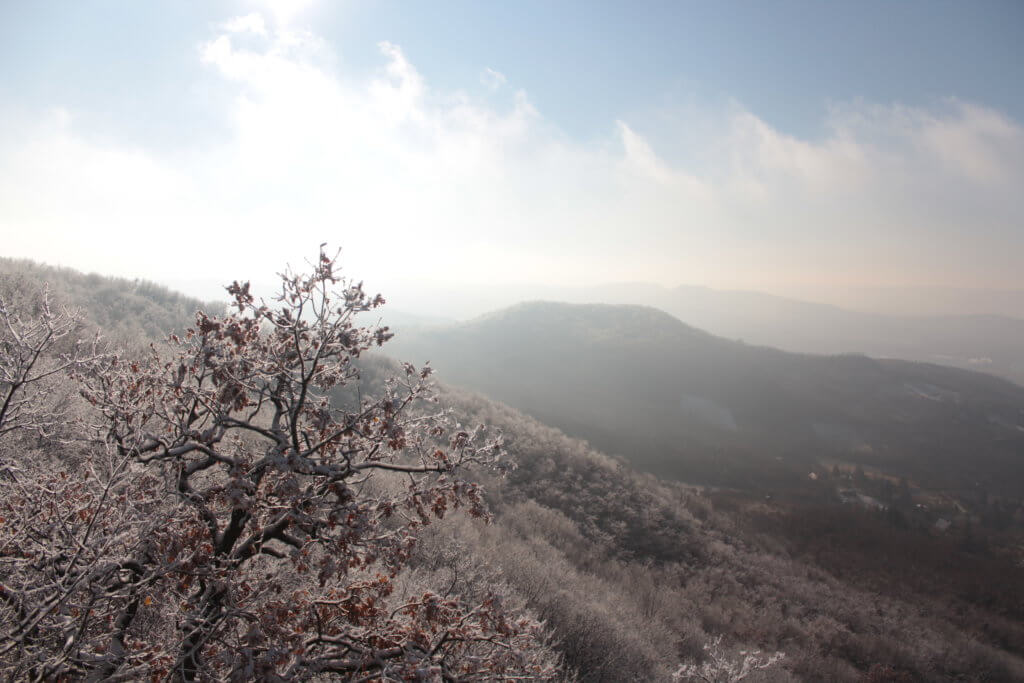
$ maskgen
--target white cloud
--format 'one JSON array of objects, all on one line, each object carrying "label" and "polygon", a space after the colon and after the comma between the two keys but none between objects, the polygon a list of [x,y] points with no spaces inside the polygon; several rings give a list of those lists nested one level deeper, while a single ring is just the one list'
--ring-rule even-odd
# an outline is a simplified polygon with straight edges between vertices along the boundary
[{"label": "white cloud", "polygon": [[[9,121],[0,135],[0,228],[9,251],[115,273],[179,279],[183,272],[255,278],[308,255],[322,240],[342,245],[352,270],[375,281],[405,276],[457,281],[537,281],[554,283],[647,280],[761,287],[774,283],[971,281],[1023,285],[1014,254],[1024,245],[1016,190],[1024,180],[1024,132],[1018,123],[979,105],[950,101],[927,110],[852,102],[833,108],[824,138],[810,141],[781,133],[751,111],[723,111],[720,132],[701,141],[701,163],[659,155],[659,141],[685,131],[641,131],[621,120],[598,143],[578,143],[551,125],[520,90],[506,106],[462,92],[438,92],[397,45],[381,42],[382,66],[369,78],[336,71],[329,48],[314,36],[286,26],[299,5],[283,7],[271,26],[255,13],[232,21],[202,48],[202,58],[231,94],[229,136],[212,148],[186,150],[173,156],[91,140],[67,114],[32,123]],[[238,32],[266,35],[257,49],[237,37]],[[505,77],[487,68],[484,79],[503,87]]]},{"label": "white cloud", "polygon": [[482,84],[489,90],[493,92],[498,90],[507,84],[507,79],[504,74],[489,67],[485,67],[480,78]]},{"label": "white cloud", "polygon": [[252,33],[262,36],[267,36],[267,29],[262,15],[256,13],[252,13],[247,15],[236,17],[228,21],[225,25],[225,29],[230,33]]},{"label": "white cloud", "polygon": [[267,11],[274,19],[279,29],[283,29],[289,26],[297,16],[315,4],[317,0],[257,0],[257,4],[265,7]]},{"label": "white cloud", "polygon": [[947,169],[981,185],[1019,181],[1024,150],[1020,127],[999,113],[966,103],[955,102],[954,107],[961,115],[955,118],[922,117],[921,132],[922,146],[944,164]]}]

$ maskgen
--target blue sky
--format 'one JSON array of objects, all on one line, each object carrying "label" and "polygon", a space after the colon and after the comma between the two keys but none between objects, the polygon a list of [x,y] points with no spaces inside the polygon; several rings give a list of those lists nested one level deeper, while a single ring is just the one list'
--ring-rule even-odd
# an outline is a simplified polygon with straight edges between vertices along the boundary
[{"label": "blue sky", "polygon": [[1014,2],[515,3],[241,1],[229,2],[36,2],[0,4],[0,223],[6,253],[112,273],[178,282],[192,276],[257,277],[328,242],[344,246],[352,268],[381,281],[422,278],[452,283],[515,282],[566,284],[632,280],[797,292],[833,287],[932,286],[1024,288],[1018,256],[1024,246],[1024,211],[1016,196],[1024,178],[1024,90],[1022,82],[1024,5]]},{"label": "blue sky", "polygon": [[[602,137],[617,118],[644,117],[696,100],[723,103],[734,99],[783,132],[803,136],[818,136],[829,103],[856,99],[926,106],[949,96],[986,104],[1020,120],[1024,111],[1024,88],[1019,86],[1024,62],[1024,6],[1017,2],[766,2],[762,3],[690,2],[613,3],[586,2],[382,2],[300,4],[294,19],[330,41],[344,65],[367,71],[380,65],[375,45],[384,39],[399,45],[437,88],[455,90],[474,84],[483,65],[498,70],[529,92],[537,107],[567,134],[584,139]],[[270,9],[257,3],[176,2],[152,3],[68,1],[7,3],[0,9],[0,92],[5,102],[46,107],[56,101],[107,117],[115,105],[158,118],[167,131],[182,132],[181,117],[203,116],[201,104],[181,97],[182,89],[202,97],[201,83],[216,87],[194,48],[211,35],[211,26],[234,15]],[[215,117],[210,116],[199,125],[215,126]]]}]

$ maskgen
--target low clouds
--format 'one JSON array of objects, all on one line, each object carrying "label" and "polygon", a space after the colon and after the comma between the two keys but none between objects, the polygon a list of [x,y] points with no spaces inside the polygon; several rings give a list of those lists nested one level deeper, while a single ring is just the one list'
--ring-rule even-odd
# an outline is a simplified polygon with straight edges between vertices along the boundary
[{"label": "low clouds", "polygon": [[[329,45],[287,23],[301,5],[281,3],[272,22],[257,13],[231,20],[198,51],[228,93],[227,136],[214,146],[170,153],[120,146],[115,138],[79,130],[73,112],[7,122],[0,140],[0,224],[13,254],[130,275],[177,279],[185,261],[191,271],[255,278],[307,255],[322,241],[343,245],[350,269],[374,282],[420,277],[449,281],[528,281],[556,283],[638,280],[771,289],[773,283],[962,284],[1024,286],[1017,267],[1024,213],[1014,193],[1024,180],[1024,132],[1019,123],[977,104],[948,99],[927,110],[859,102],[834,105],[820,139],[806,140],[784,134],[742,106],[708,114],[719,121],[691,156],[667,158],[658,151],[685,130],[638,130],[627,121],[610,122],[606,139],[581,143],[553,126],[515,83],[490,67],[464,91],[438,91],[399,45],[381,42],[379,69],[369,75],[344,72]],[[110,254],[110,240],[124,240],[127,262]]]}]

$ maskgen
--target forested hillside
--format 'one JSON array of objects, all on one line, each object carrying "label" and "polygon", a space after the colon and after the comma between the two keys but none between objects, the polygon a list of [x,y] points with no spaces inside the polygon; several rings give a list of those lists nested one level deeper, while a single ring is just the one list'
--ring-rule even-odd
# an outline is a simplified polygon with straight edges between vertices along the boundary
[{"label": "forested hillside", "polygon": [[355,360],[390,337],[386,330],[354,327],[353,316],[376,309],[384,300],[335,275],[333,259],[324,254],[306,272],[284,271],[277,306],[255,301],[246,282],[226,288],[234,307],[220,316],[196,310],[193,325],[158,340],[139,338],[125,348],[103,339],[85,313],[24,272],[0,275],[0,473],[7,485],[0,490],[0,669],[11,680],[307,680],[324,677],[351,680],[481,680],[497,678],[551,680],[563,670],[533,615],[494,576],[480,577],[455,595],[420,572],[413,555],[422,528],[458,509],[476,519],[489,518],[479,483],[466,475],[501,466],[502,444],[479,428],[464,430],[447,412],[434,410],[429,372],[409,368],[351,411],[330,404],[327,392],[359,382]]},{"label": "forested hillside", "polygon": [[834,466],[875,468],[895,477],[908,477],[924,488],[974,496],[981,490],[1019,501],[1024,495],[1024,388],[992,376],[936,365],[869,358],[857,355],[817,356],[752,346],[707,334],[655,309],[634,306],[578,305],[539,302],[518,305],[459,325],[407,331],[391,345],[398,356],[433,363],[447,380],[485,393],[624,458],[643,469],[693,482],[766,489],[803,485],[811,474],[830,470]]},{"label": "forested hillside", "polygon": [[89,322],[101,330],[107,338],[130,343],[142,340],[161,339],[174,330],[180,331],[194,323],[194,312],[201,308],[210,313],[223,312],[223,303],[203,302],[180,294],[153,282],[108,277],[93,273],[85,274],[72,269],[45,265],[26,260],[0,258],[0,271],[9,290],[22,292],[26,295],[38,289],[40,283],[45,282],[57,300],[70,307],[83,309]]},{"label": "forested hillside", "polygon": [[671,665],[673,652],[680,659],[700,658],[702,646],[722,634],[733,647],[787,652],[784,669],[770,680],[962,680],[1012,680],[1024,672],[1024,570],[1003,552],[967,546],[961,538],[943,537],[905,523],[896,524],[884,513],[820,503],[804,507],[735,492],[694,487],[635,472],[627,465],[486,397],[447,388],[442,397],[468,419],[501,426],[518,468],[502,481],[489,482],[499,519],[493,531],[501,540],[484,546],[478,559],[500,565],[562,640],[565,655],[588,679],[613,681],[628,664],[640,679]]},{"label": "forested hillside", "polygon": [[[1020,680],[1024,675],[1024,570],[1002,542],[979,526],[939,533],[915,515],[913,499],[881,511],[832,501],[835,488],[881,486],[888,481],[875,473],[817,466],[821,475],[794,499],[662,479],[634,470],[626,457],[655,452],[643,434],[663,428],[661,401],[679,406],[679,394],[660,396],[660,378],[686,368],[712,388],[716,375],[724,382],[715,402],[696,389],[687,407],[703,424],[701,438],[743,431],[752,412],[733,397],[783,390],[800,399],[761,419],[759,435],[782,434],[799,410],[814,410],[822,385],[834,392],[822,415],[864,389],[847,385],[851,363],[887,387],[907,384],[941,397],[931,369],[854,359],[812,359],[818,374],[803,375],[803,359],[735,344],[709,364],[705,351],[717,349],[720,341],[645,309],[629,309],[606,325],[594,325],[591,312],[547,311],[540,325],[482,332],[467,327],[464,339],[446,333],[452,359],[462,358],[473,377],[519,378],[514,390],[547,409],[572,415],[574,400],[619,416],[616,458],[493,399],[446,385],[447,372],[439,372],[438,403],[464,428],[481,423],[504,434],[506,472],[480,467],[470,470],[495,518],[486,525],[460,510],[443,511],[423,527],[395,595],[417,596],[424,586],[471,602],[498,587],[505,603],[543,621],[545,645],[557,655],[559,678],[600,681],[669,680],[686,663],[741,662],[751,649],[786,656],[750,680],[922,681],[931,680]],[[3,276],[4,293],[31,291],[49,276],[64,277],[54,293],[85,307],[86,318],[101,330],[109,325],[148,344],[161,325],[181,331],[197,303],[148,286],[5,262],[17,277]],[[359,381],[333,391],[334,405],[358,408],[387,393],[386,377],[406,373],[396,362],[377,354],[358,358]],[[952,376],[966,402],[989,401],[996,416],[1017,390],[986,378]],[[744,477],[778,478],[775,443],[765,440],[763,454],[749,441],[741,453],[755,458]],[[83,475],[67,449],[44,439],[32,445],[72,478]],[[759,375],[729,375],[731,367],[768,357],[778,366]],[[384,344],[383,353],[418,362],[419,348],[396,339]],[[866,399],[849,412],[866,424],[892,406],[873,408]],[[698,439],[688,441],[691,454],[711,447],[700,462],[714,464],[718,451]],[[583,364],[601,363],[602,371],[585,383],[578,383]],[[135,325],[125,306],[130,302],[151,321]],[[5,467],[21,456],[0,441]],[[682,338],[697,361],[673,351]],[[651,388],[648,395],[625,392],[635,382]],[[569,341],[557,342],[553,331],[572,331]],[[905,406],[905,390],[891,405]],[[490,370],[475,363],[488,356]]]}]

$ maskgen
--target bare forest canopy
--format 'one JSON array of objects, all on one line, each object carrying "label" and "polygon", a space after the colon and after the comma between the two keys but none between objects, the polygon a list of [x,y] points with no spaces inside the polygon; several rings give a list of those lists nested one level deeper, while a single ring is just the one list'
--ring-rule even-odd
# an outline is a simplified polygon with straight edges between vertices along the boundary
[{"label": "bare forest canopy", "polygon": [[[743,667],[773,662],[749,680],[792,681],[1007,681],[1024,679],[1024,570],[1019,549],[1024,518],[1018,497],[978,491],[969,475],[1012,471],[1022,455],[1012,434],[1022,389],[987,376],[917,364],[792,355],[714,338],[653,309],[523,305],[458,327],[421,332],[401,330],[382,352],[417,364],[429,358],[438,369],[437,399],[460,425],[484,424],[503,433],[507,471],[478,468],[467,473],[494,517],[488,525],[454,509],[418,528],[418,540],[382,605],[432,592],[463,604],[478,604],[496,591],[507,608],[542,624],[542,634],[526,655],[559,679],[592,681],[736,679]],[[0,294],[19,296],[48,280],[56,298],[82,307],[91,328],[115,332],[141,349],[170,331],[199,326],[192,312],[200,303],[149,285],[6,261],[0,263]],[[0,443],[5,468],[33,458],[75,482],[85,480],[86,445],[69,446],[64,434]],[[386,378],[405,370],[391,359],[373,353],[352,361],[361,378],[331,391],[332,404],[348,412],[387,393]],[[730,483],[725,487],[694,486],[701,476]],[[1,624],[17,623],[7,603]],[[634,467],[675,475],[661,480]],[[949,493],[934,488],[939,480],[954,483]],[[0,532],[12,534],[7,511]],[[7,647],[0,660],[7,666],[14,651]],[[139,610],[155,608],[139,594]],[[5,562],[13,549],[0,545]]]},{"label": "bare forest canopy", "polygon": [[132,341],[161,339],[174,330],[181,331],[194,322],[194,313],[201,308],[211,314],[225,311],[222,303],[204,302],[185,296],[153,282],[103,276],[95,273],[85,274],[72,269],[41,264],[27,260],[0,258],[0,273],[4,277],[8,288],[36,288],[45,281],[56,300],[70,307],[83,309],[91,323],[103,331],[107,338],[117,337]]}]

